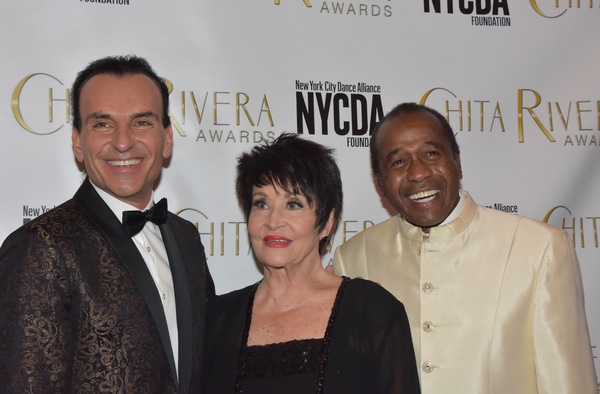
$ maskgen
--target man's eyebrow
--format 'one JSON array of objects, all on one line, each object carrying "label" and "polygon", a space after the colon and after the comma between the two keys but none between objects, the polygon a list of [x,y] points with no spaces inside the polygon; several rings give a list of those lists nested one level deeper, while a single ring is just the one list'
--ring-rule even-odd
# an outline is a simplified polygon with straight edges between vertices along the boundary
[{"label": "man's eyebrow", "polygon": [[[437,141],[425,141],[424,142],[420,144],[420,148],[428,147],[432,147],[438,149],[443,150],[445,145]],[[399,153],[403,151],[403,147],[397,147],[386,154],[385,157],[386,160],[389,159]]]},{"label": "man's eyebrow", "polygon": [[398,147],[389,152],[385,155],[385,159],[388,160],[402,150],[400,147]]},{"label": "man's eyebrow", "polygon": [[144,118],[147,117],[158,119],[160,119],[159,118],[158,114],[152,111],[145,111],[143,112],[135,113],[130,116],[130,119]]},{"label": "man's eyebrow", "polygon": [[423,143],[423,146],[432,146],[438,148],[440,148],[444,145],[439,142],[435,141],[427,141]]},{"label": "man's eyebrow", "polygon": [[85,117],[85,121],[100,119],[112,119],[112,117],[110,114],[99,112],[94,112],[92,113],[91,113]]},{"label": "man's eyebrow", "polygon": [[[113,119],[113,116],[110,114],[102,112],[93,112],[85,117],[85,121],[103,119]],[[145,112],[140,112],[132,114],[129,118],[131,119],[148,118],[153,118],[158,120],[159,118],[158,114],[152,111],[143,111]]]}]

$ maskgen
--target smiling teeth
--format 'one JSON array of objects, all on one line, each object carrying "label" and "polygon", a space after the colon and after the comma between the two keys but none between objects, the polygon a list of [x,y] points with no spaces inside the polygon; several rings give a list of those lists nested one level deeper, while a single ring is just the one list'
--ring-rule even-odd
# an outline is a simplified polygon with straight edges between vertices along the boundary
[{"label": "smiling teeth", "polygon": [[431,190],[429,191],[421,192],[414,194],[408,197],[413,201],[416,201],[425,203],[430,201],[434,199],[435,197],[439,192],[439,190]]},{"label": "smiling teeth", "polygon": [[122,167],[131,166],[139,164],[142,161],[139,159],[130,159],[132,160],[114,161],[108,161],[109,164],[113,166]]}]

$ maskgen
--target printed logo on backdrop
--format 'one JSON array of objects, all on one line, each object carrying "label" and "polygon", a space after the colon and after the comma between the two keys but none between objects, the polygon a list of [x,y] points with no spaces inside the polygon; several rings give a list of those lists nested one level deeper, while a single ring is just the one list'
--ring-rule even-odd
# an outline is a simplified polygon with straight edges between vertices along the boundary
[{"label": "printed logo on backdrop", "polygon": [[207,256],[230,256],[249,255],[251,251],[247,235],[246,224],[244,221],[232,220],[226,221],[213,219],[200,210],[193,208],[185,208],[176,212],[177,215],[189,221],[195,225],[199,232],[201,239],[206,251]]},{"label": "printed logo on backdrop", "polygon": [[48,206],[44,205],[38,206],[23,205],[23,224],[24,224],[45,213],[49,211],[54,208],[56,207],[54,206]]},{"label": "printed logo on backdrop", "polygon": [[488,205],[485,207],[492,209],[508,213],[517,214],[519,214],[518,205],[514,204],[496,203],[492,204],[494,205]]},{"label": "printed logo on backdrop", "polygon": [[[470,132],[505,133],[519,143],[525,143],[533,139],[540,139],[547,142],[558,143],[566,147],[598,147],[600,142],[600,99],[583,99],[561,100],[551,97],[547,97],[539,90],[525,88],[515,89],[516,112],[513,103],[509,105],[488,97],[482,98],[467,98],[458,96],[454,91],[440,86],[429,90],[421,97],[420,103],[436,109],[446,116],[456,133]],[[516,130],[507,130],[506,124],[516,124]]]},{"label": "printed logo on backdrop", "polygon": [[357,1],[349,0],[321,0],[317,1],[313,0],[274,0],[274,5],[279,6],[286,6],[289,10],[293,5],[295,10],[297,5],[301,5],[301,9],[307,12],[318,12],[321,14],[343,16],[389,17],[392,16],[392,7],[389,0],[372,0],[368,2],[364,0]]},{"label": "printed logo on backdrop", "polygon": [[170,94],[170,118],[172,122],[174,131],[182,137],[193,139],[196,143],[246,143],[257,144],[263,141],[272,141],[280,134],[287,130],[277,130],[267,94],[263,92],[231,91],[224,91],[197,89],[176,90],[171,82],[165,78]]},{"label": "printed logo on backdrop", "polygon": [[13,91],[11,98],[11,110],[17,122],[21,128],[30,133],[40,135],[46,135],[55,133],[63,127],[65,123],[68,123],[70,118],[69,91],[64,85],[61,80],[49,74],[43,73],[36,73],[25,76],[17,83]]},{"label": "printed logo on backdrop", "polygon": [[369,146],[369,137],[374,127],[384,115],[381,94],[381,85],[360,81],[356,82],[321,80],[305,80],[295,79],[297,134],[326,135],[337,138],[344,138],[348,147],[364,148]]},{"label": "printed logo on backdrop", "polygon": [[508,0],[423,0],[424,8],[424,12],[430,14],[444,14],[468,17],[472,26],[495,27],[510,27],[511,23]]},{"label": "printed logo on backdrop", "polygon": [[79,0],[80,3],[93,3],[100,4],[119,5],[130,5],[130,0]]},{"label": "printed logo on backdrop", "polygon": [[530,5],[537,14],[545,18],[554,19],[562,16],[569,11],[578,11],[582,12],[593,9],[598,11],[600,8],[600,2],[597,0],[589,0],[585,1],[579,0],[529,0]]},{"label": "printed logo on backdrop", "polygon": [[[271,141],[286,130],[275,130],[275,123],[266,92],[223,91],[189,88],[177,90],[169,79],[165,79],[170,92],[170,116],[175,134],[198,143],[247,143],[256,144],[262,141]],[[70,132],[70,108],[69,99],[70,91],[59,78],[45,73],[35,73],[26,76],[16,83],[11,99],[11,110],[20,128],[30,133],[38,135],[49,135],[61,130],[66,124]]]},{"label": "printed logo on backdrop", "polygon": [[600,215],[587,215],[574,213],[568,206],[556,206],[549,210],[542,221],[563,229],[568,232],[573,242],[575,247],[582,248],[594,248],[598,249],[600,244],[598,232],[598,227],[600,224]]}]

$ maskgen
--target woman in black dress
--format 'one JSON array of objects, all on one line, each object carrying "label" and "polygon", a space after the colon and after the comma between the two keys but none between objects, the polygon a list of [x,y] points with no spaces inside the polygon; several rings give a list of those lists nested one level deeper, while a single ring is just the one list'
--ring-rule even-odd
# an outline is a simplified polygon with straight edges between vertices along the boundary
[{"label": "woman in black dress", "polygon": [[237,194],[248,224],[248,232],[254,254],[263,269],[264,278],[256,284],[216,298],[208,307],[206,349],[204,375],[205,393],[409,393],[419,393],[418,377],[408,321],[403,305],[380,286],[370,281],[337,277],[323,268],[321,254],[340,217],[343,199],[340,173],[331,150],[293,134],[283,134],[272,143],[255,147],[238,159],[236,186]]}]

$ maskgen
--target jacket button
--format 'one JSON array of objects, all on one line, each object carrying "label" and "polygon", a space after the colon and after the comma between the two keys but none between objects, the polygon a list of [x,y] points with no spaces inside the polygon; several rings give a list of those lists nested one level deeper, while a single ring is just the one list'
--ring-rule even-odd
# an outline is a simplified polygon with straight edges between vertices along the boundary
[{"label": "jacket button", "polygon": [[430,362],[424,362],[422,365],[422,369],[425,373],[429,373],[433,372],[434,367],[432,363]]},{"label": "jacket button", "polygon": [[428,321],[425,321],[422,326],[424,331],[427,332],[431,332],[433,330],[434,326],[432,322]]},{"label": "jacket button", "polygon": [[431,283],[427,282],[422,285],[422,290],[426,293],[428,294],[432,292],[434,287],[433,286]]}]

